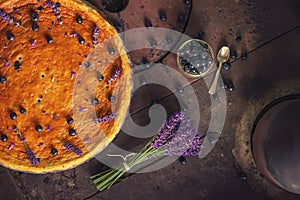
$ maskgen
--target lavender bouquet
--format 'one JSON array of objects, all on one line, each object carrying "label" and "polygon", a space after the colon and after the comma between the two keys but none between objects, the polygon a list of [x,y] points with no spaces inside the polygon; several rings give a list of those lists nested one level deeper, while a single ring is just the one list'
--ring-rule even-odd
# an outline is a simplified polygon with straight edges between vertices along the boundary
[{"label": "lavender bouquet", "polygon": [[[128,162],[124,162],[123,165],[116,169],[109,169],[93,176],[92,175],[93,182],[100,191],[108,189],[115,183],[123,180],[122,176],[133,167],[146,161],[154,157],[163,156],[187,156],[195,156],[199,154],[201,150],[202,144],[202,139],[196,129],[192,125],[191,119],[182,112],[176,112],[164,123],[158,132],[154,137],[139,153],[134,155]],[[124,161],[128,161],[125,156]]]}]

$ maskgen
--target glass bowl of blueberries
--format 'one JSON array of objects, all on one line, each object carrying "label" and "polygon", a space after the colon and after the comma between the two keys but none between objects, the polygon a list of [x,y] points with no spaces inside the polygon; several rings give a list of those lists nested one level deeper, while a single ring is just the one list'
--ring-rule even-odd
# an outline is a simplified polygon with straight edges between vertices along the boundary
[{"label": "glass bowl of blueberries", "polygon": [[211,70],[214,64],[214,56],[213,51],[209,44],[202,40],[198,39],[192,39],[183,43],[179,48],[177,54],[177,60],[179,68],[187,75],[190,77],[195,78],[202,77],[209,73]]}]

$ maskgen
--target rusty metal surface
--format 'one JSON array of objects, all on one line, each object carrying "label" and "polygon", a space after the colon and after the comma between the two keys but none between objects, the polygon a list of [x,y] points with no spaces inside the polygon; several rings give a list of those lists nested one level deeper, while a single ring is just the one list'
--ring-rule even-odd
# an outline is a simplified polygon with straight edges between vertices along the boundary
[{"label": "rusty metal surface", "polygon": [[[114,2],[110,0],[90,0],[88,1],[98,8],[106,15],[108,20],[116,27],[119,32],[131,30],[139,28],[149,28],[149,30],[156,27],[169,29],[180,32],[185,31],[190,15],[192,5],[191,1],[186,1],[186,2],[182,0],[134,0],[128,1],[128,5],[124,9],[117,13],[111,12],[106,8]],[[166,55],[169,52],[155,48],[160,45],[164,45],[171,49],[181,37],[179,36],[168,39],[165,38],[171,36],[167,35],[163,35],[160,33],[155,33],[150,37],[146,38],[146,36],[134,38],[126,37],[123,38],[125,46],[129,46],[133,43],[147,43],[151,44],[151,48],[139,49],[129,52],[133,65],[139,65],[158,61]]]},{"label": "rusty metal surface", "polygon": [[[247,60],[239,60],[233,63],[232,72],[226,74],[225,80],[232,80],[236,86],[236,90],[228,97],[230,102],[232,103],[231,108],[228,112],[232,112],[231,117],[235,123],[233,128],[236,132],[234,152],[243,170],[247,172],[249,185],[256,191],[261,193],[266,192],[272,199],[296,199],[300,197],[280,189],[269,182],[264,176],[253,161],[253,157],[251,153],[251,133],[255,120],[264,107],[280,97],[293,94],[300,94],[300,89],[299,85],[300,81],[300,72],[296,55],[299,53],[299,41],[298,36],[300,32],[300,27],[295,30],[290,32],[278,39],[273,41],[269,44],[262,47],[250,54]],[[274,57],[273,55],[284,55]],[[242,107],[237,105],[243,105]],[[281,48],[276,48],[280,46]]]},{"label": "rusty metal surface", "polygon": [[[54,174],[36,175],[13,172],[16,183],[28,199],[149,199],[234,199],[300,199],[297,195],[292,194],[273,186],[262,177],[252,161],[250,141],[251,124],[264,105],[285,92],[278,92],[279,88],[285,88],[285,83],[281,86],[281,81],[298,78],[300,74],[299,59],[299,39],[300,29],[294,28],[300,25],[299,0],[280,0],[276,1],[268,0],[224,0],[193,0],[192,9],[186,32],[190,37],[198,37],[198,32],[215,50],[223,44],[228,44],[233,50],[237,50],[239,56],[244,52],[250,52],[247,60],[239,59],[233,62],[231,70],[222,72],[225,81],[231,82],[237,87],[235,91],[227,93],[228,103],[227,119],[222,135],[215,148],[205,159],[200,160],[196,158],[188,159],[187,164],[183,165],[177,162],[159,171],[145,174],[137,174],[132,176],[125,182],[121,183],[106,191],[99,193],[89,178],[90,175],[100,172],[103,166],[95,159],[75,169]],[[186,10],[175,9],[172,13],[171,1],[154,1],[157,3],[146,3],[150,7],[138,8],[144,1],[130,0],[127,8],[119,13],[110,13],[105,10],[100,0],[91,0],[112,20],[118,22],[121,28],[131,28],[143,26],[144,12],[153,19],[153,25],[164,26],[170,26],[158,21],[157,14],[161,4],[171,11],[167,19],[173,19],[171,25],[176,27],[178,12],[186,12]],[[129,112],[135,113],[134,119],[140,124],[147,124],[149,120],[147,107],[154,101],[159,101],[165,105],[173,104],[173,97],[162,99],[171,92],[160,88],[151,89],[152,95],[142,97],[150,88],[145,87],[133,96],[133,104]],[[113,141],[131,150],[142,144],[138,139],[134,141],[127,134],[121,134]],[[198,96],[202,98],[204,108],[209,104],[203,81],[189,79],[196,91]],[[231,152],[234,147],[236,152],[238,163],[247,177],[246,181],[241,179],[241,174],[235,167],[234,160]],[[176,69],[177,67],[176,56],[170,54],[161,61]],[[203,109],[203,119],[199,129],[205,131],[210,113]],[[241,121],[242,116],[249,116],[244,119],[248,122],[247,129]],[[137,54],[137,64],[141,61],[143,54]],[[273,97],[262,98],[267,93],[275,93]],[[136,11],[138,15],[135,15],[138,20],[133,20],[131,13]],[[236,40],[236,35],[241,35],[241,40]],[[185,6],[179,0],[178,6]],[[171,105],[169,112],[176,108]],[[6,190],[1,184],[1,191]],[[286,91],[298,91],[292,89]]]},{"label": "rusty metal surface", "polygon": [[9,170],[3,167],[0,167],[0,199],[16,199],[21,200],[25,199],[23,195],[23,193],[20,188],[16,187],[15,178],[14,180],[9,171]]},{"label": "rusty metal surface", "polygon": [[[156,27],[165,28],[176,31],[183,32],[185,29],[190,15],[191,7],[192,3],[186,3],[182,0],[138,0],[134,1],[130,1],[128,7],[124,11],[120,12],[120,18],[124,25],[124,30],[133,30],[131,29],[146,27],[150,29]],[[142,42],[146,43],[150,43],[153,48],[147,49],[141,49],[128,53],[131,57],[132,61],[135,65],[139,65],[151,62],[155,62],[159,60],[169,52],[156,49],[156,46],[163,45],[168,45],[167,36],[160,33],[154,33],[151,37],[135,38],[136,41],[129,40],[128,38],[124,37],[125,44],[144,41]],[[177,38],[171,38],[171,42],[170,49],[173,47],[180,38],[176,37]]]}]

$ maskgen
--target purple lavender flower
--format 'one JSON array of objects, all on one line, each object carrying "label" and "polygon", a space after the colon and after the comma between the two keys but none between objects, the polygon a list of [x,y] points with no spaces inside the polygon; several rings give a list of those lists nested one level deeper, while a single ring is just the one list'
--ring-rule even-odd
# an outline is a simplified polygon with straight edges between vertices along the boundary
[{"label": "purple lavender flower", "polygon": [[47,3],[48,5],[52,10],[58,21],[58,24],[62,25],[63,23],[62,19],[61,21],[61,16],[59,11],[57,5],[51,1],[48,1]]},{"label": "purple lavender flower", "polygon": [[100,30],[98,26],[95,24],[93,25],[92,36],[92,41],[93,45],[97,45],[98,44],[98,40],[97,39],[100,34]]},{"label": "purple lavender flower", "polygon": [[113,73],[109,79],[108,81],[107,79],[107,84],[110,84],[116,80],[119,75],[120,77],[121,72],[122,72],[120,68],[117,68],[114,73]]},{"label": "purple lavender flower", "polygon": [[36,158],[36,157],[32,150],[28,148],[26,151],[26,153],[28,157],[31,161],[32,165],[36,165],[39,164],[40,160]]},{"label": "purple lavender flower", "polygon": [[192,124],[191,119],[185,116],[183,112],[177,112],[169,118],[169,120],[164,124],[151,144],[153,148],[165,147],[165,149],[168,155],[185,156],[193,156],[199,154],[202,146],[202,142],[199,134]]},{"label": "purple lavender flower", "polygon": [[31,45],[32,47],[36,47],[36,40],[30,40]]},{"label": "purple lavender flower", "polygon": [[168,155],[187,156],[194,156],[200,153],[201,148],[202,144],[200,136],[196,129],[193,128],[191,121],[192,120],[186,117],[185,118],[185,119],[181,121],[179,129],[176,132],[172,138],[172,139],[167,142],[166,147]]},{"label": "purple lavender flower", "polygon": [[5,66],[10,66],[10,62],[8,61],[6,61],[5,64]]},{"label": "purple lavender flower", "polygon": [[51,130],[51,126],[49,125],[47,125],[46,128],[47,131],[50,131]]},{"label": "purple lavender flower", "polygon": [[8,148],[9,151],[12,150],[12,149],[15,145],[15,143],[10,143],[9,150]]},{"label": "purple lavender flower", "polygon": [[83,155],[82,154],[82,151],[68,142],[65,142],[64,145],[65,148],[70,151],[78,155],[79,156]]},{"label": "purple lavender flower", "polygon": [[102,123],[103,122],[108,122],[116,118],[116,114],[114,113],[112,113],[104,116],[100,116],[97,118],[98,122]]},{"label": "purple lavender flower", "polygon": [[77,37],[78,35],[78,33],[76,32],[72,32],[74,33],[70,34],[70,37]]},{"label": "purple lavender flower", "polygon": [[71,74],[71,80],[73,80],[76,74],[76,72],[72,71]]},{"label": "purple lavender flower", "polygon": [[8,23],[13,23],[14,21],[14,17],[10,15],[5,11],[2,9],[0,9],[0,18],[4,20]]},{"label": "purple lavender flower", "polygon": [[170,140],[180,124],[180,123],[184,118],[185,116],[183,112],[176,112],[166,121],[159,131],[154,139],[151,144],[153,148],[158,148],[162,146],[167,143],[168,140]]}]

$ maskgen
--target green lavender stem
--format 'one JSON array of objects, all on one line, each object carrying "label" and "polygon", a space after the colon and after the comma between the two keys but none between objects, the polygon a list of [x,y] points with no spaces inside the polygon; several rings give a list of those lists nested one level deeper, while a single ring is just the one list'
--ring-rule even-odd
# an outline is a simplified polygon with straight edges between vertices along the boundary
[{"label": "green lavender stem", "polygon": [[[126,171],[125,167],[120,167],[116,169],[109,169],[98,174],[94,175],[89,178],[94,179],[93,182],[100,191],[102,191],[106,189],[108,189],[115,183],[123,180],[122,177],[126,172]],[[132,168],[139,164],[143,163],[144,162],[149,159],[150,155],[151,157],[165,155],[164,150],[163,152],[161,147],[156,149],[152,147],[150,142],[137,154],[127,163],[130,168]]]}]

